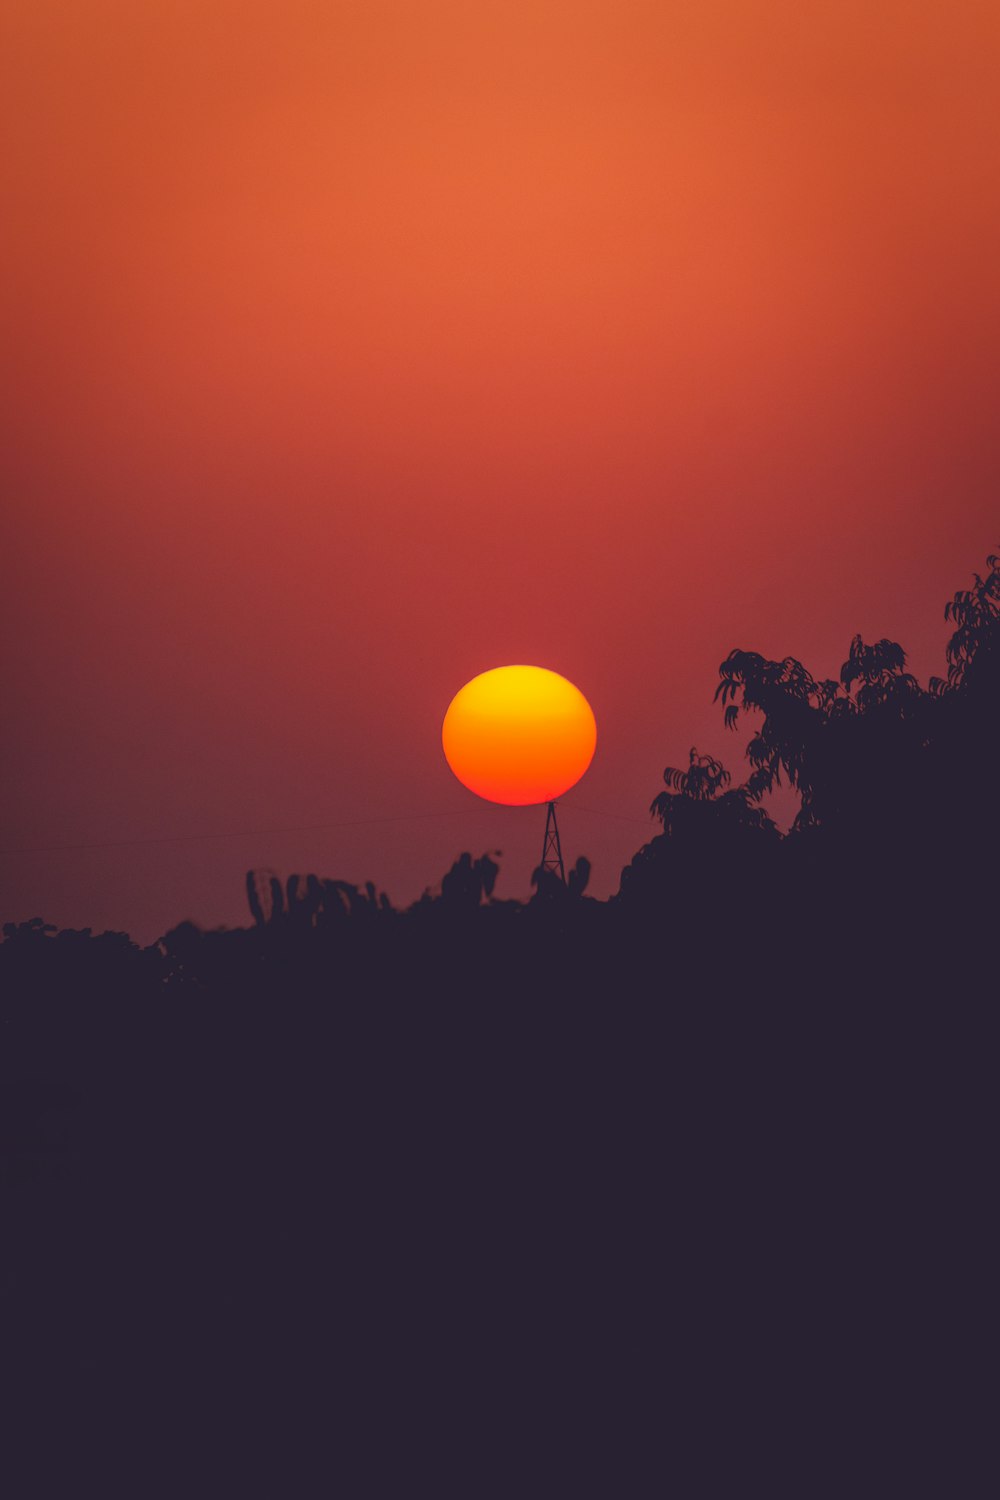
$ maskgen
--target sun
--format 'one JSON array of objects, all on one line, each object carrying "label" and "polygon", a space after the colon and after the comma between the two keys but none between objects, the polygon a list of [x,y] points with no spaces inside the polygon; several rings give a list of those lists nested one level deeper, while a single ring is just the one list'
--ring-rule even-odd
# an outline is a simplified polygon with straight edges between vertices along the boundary
[{"label": "sun", "polygon": [[552,801],[577,783],[589,767],[596,747],[596,722],[589,704],[578,688],[559,674],[537,666],[515,665],[494,668],[473,678],[454,697],[445,716],[442,732],[443,752],[452,771],[465,786],[484,799],[508,805],[528,805]]}]

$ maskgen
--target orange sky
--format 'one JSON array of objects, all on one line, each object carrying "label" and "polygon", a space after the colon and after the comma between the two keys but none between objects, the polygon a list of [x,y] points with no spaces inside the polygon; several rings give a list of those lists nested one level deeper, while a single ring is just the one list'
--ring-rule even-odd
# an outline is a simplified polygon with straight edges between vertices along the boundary
[{"label": "orange sky", "polygon": [[[1000,341],[1000,13],[994,1],[608,0],[420,0],[5,0],[0,21],[3,200],[4,735],[3,849],[123,842],[120,848],[3,854],[1,915],[127,927],[147,939],[178,919],[242,920],[241,873],[251,864],[377,881],[409,901],[464,848],[505,850],[498,894],[523,894],[542,831],[532,813],[483,809],[453,780],[440,751],[440,720],[454,692],[475,673],[511,660],[550,666],[581,686],[598,716],[599,754],[563,815],[566,856],[591,855],[597,895],[615,888],[665,763],[684,763],[692,743],[743,764],[711,701],[718,663],[733,645],[802,657],[816,671],[836,672],[854,631],[901,639],[921,676],[942,668],[943,603],[1000,540],[996,402]],[[299,833],[144,846],[132,839],[397,819]]]}]

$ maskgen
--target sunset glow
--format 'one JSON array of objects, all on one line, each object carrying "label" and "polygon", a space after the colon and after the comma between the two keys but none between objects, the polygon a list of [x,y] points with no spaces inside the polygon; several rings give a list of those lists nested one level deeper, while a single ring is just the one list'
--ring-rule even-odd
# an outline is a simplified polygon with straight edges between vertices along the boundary
[{"label": "sunset glow", "polygon": [[500,834],[495,809],[459,797],[439,748],[442,714],[457,688],[486,665],[543,661],[584,685],[602,723],[578,848],[594,865],[589,895],[612,895],[664,765],[685,766],[691,746],[725,760],[738,784],[747,762],[712,698],[720,662],[736,646],[836,676],[853,633],[902,641],[919,680],[942,671],[945,601],[995,545],[1000,474],[1000,132],[996,129],[1000,7],[985,0],[715,0],[38,0],[0,7],[3,353],[3,707],[11,728],[0,795],[3,918],[125,929],[151,943],[180,911],[235,925],[248,866],[377,880],[405,903],[462,849],[503,845],[508,894],[531,895],[538,820],[513,816]]},{"label": "sunset glow", "polygon": [[510,805],[536,804],[554,799],[576,784],[590,765],[596,746],[596,723],[589,703],[575,686],[557,673],[535,666],[513,665],[484,672],[465,685],[452,701],[445,717],[442,733],[444,753],[454,774],[466,787],[487,800]]}]

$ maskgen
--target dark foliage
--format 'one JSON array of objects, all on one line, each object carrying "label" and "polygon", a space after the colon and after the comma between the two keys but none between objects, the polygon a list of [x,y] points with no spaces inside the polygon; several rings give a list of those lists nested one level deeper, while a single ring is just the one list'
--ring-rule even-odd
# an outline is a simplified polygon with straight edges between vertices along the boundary
[{"label": "dark foliage", "polygon": [[[370,883],[250,872],[248,928],[209,932],[185,922],[144,950],[119,933],[57,932],[41,920],[4,928],[0,965],[10,1348],[16,1340],[18,1388],[42,1413],[112,1409],[118,1439],[171,1412],[172,1438],[150,1440],[130,1493],[147,1494],[202,1420],[228,1454],[225,1478],[193,1484],[195,1494],[243,1490],[249,1474],[265,1493],[397,1494],[429,1486],[449,1494],[574,1492],[582,1472],[599,1494],[731,1493],[731,1471],[808,1494],[845,1459],[844,1493],[859,1488],[847,1454],[874,1429],[896,1465],[902,1443],[942,1493],[956,1488],[954,1442],[933,1449],[952,1396],[975,1403],[965,1329],[979,1327],[995,1147],[1000,576],[993,558],[987,575],[949,604],[948,676],[922,689],[895,642],[854,640],[838,681],[814,679],[801,662],[734,650],[721,666],[718,694],[731,727],[751,716],[747,781],[735,788],[721,762],[692,750],[687,769],[668,768],[651,809],[663,828],[630,862],[612,901],[587,898],[588,862],[581,858],[564,884],[540,870],[531,902],[496,900],[497,860],[464,852],[432,893],[401,911]],[[802,810],[784,839],[759,803],[782,779],[798,790]],[[898,1469],[878,1462],[869,1492],[893,1492]]]}]

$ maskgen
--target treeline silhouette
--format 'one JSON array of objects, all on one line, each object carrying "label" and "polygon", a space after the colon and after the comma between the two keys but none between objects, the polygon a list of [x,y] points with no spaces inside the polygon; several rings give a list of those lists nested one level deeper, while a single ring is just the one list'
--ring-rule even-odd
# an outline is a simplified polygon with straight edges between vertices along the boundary
[{"label": "treeline silhouette", "polygon": [[[278,1437],[311,1412],[322,1472],[353,1494],[392,1494],[399,1455],[449,1493],[563,1493],[577,1459],[604,1493],[651,1493],[650,1473],[690,1494],[717,1494],[734,1444],[751,1470],[822,1450],[832,1471],[857,1434],[920,1449],[922,1467],[955,1490],[955,1447],[931,1441],[956,1393],[977,1399],[965,1330],[980,1316],[988,1186],[995,1171],[997,850],[1000,830],[1000,567],[996,559],[948,604],[947,675],[921,687],[896,642],[853,640],[838,680],[815,679],[802,663],[734,649],[721,665],[717,696],[728,727],[751,726],[745,781],[694,748],[686,768],[667,767],[650,811],[662,829],[633,856],[611,900],[589,898],[586,858],[562,881],[537,869],[529,902],[496,899],[497,859],[463,852],[433,891],[403,910],[368,882],[248,873],[246,928],[208,932],[186,921],[143,949],[122,933],[58,932],[41,919],[3,927],[0,1077],[19,1388],[42,1413],[114,1401],[119,1425],[141,1430],[166,1410],[211,1411],[212,1430],[293,1493],[296,1445]],[[765,811],[768,793],[787,783],[801,807],[785,836]],[[248,1411],[275,1443],[247,1439]]]},{"label": "treeline silhouette", "polygon": [[[466,939],[523,960],[534,946],[550,942],[569,963],[568,979],[582,984],[592,965],[571,962],[578,946],[609,945],[614,962],[626,961],[628,951],[648,947],[696,981],[706,942],[716,963],[735,956],[726,937],[760,933],[775,971],[786,957],[800,958],[827,934],[827,946],[848,946],[858,965],[905,962],[904,930],[925,949],[938,935],[973,945],[996,902],[990,858],[1000,823],[1000,786],[992,757],[1000,738],[1000,579],[996,557],[988,558],[988,571],[945,607],[955,629],[947,647],[947,675],[922,687],[908,670],[903,647],[886,639],[868,645],[856,635],[838,679],[817,679],[793,656],[777,661],[736,649],[722,663],[716,693],[728,728],[753,725],[746,751],[750,774],[737,787],[721,761],[692,749],[687,769],[667,768],[650,810],[663,826],[622,871],[619,893],[603,904],[586,897],[590,863],[581,857],[564,885],[545,870],[535,870],[530,903],[493,899],[499,867],[490,855],[461,854],[433,894],[398,912],[386,893],[338,879],[246,875],[251,929],[207,932],[185,922],[142,951],[121,934],[55,930],[41,919],[4,926],[3,974],[17,986],[75,986],[77,992],[231,986],[261,990],[296,963],[296,983],[337,991],[339,965],[376,964],[379,983],[389,980],[385,964],[435,952],[439,972],[449,972],[451,945]],[[784,782],[797,792],[801,805],[790,832],[782,837],[761,801]],[[764,929],[780,912],[781,940],[765,939]],[[470,992],[491,975],[469,973]],[[410,989],[422,976],[408,968]]]}]

